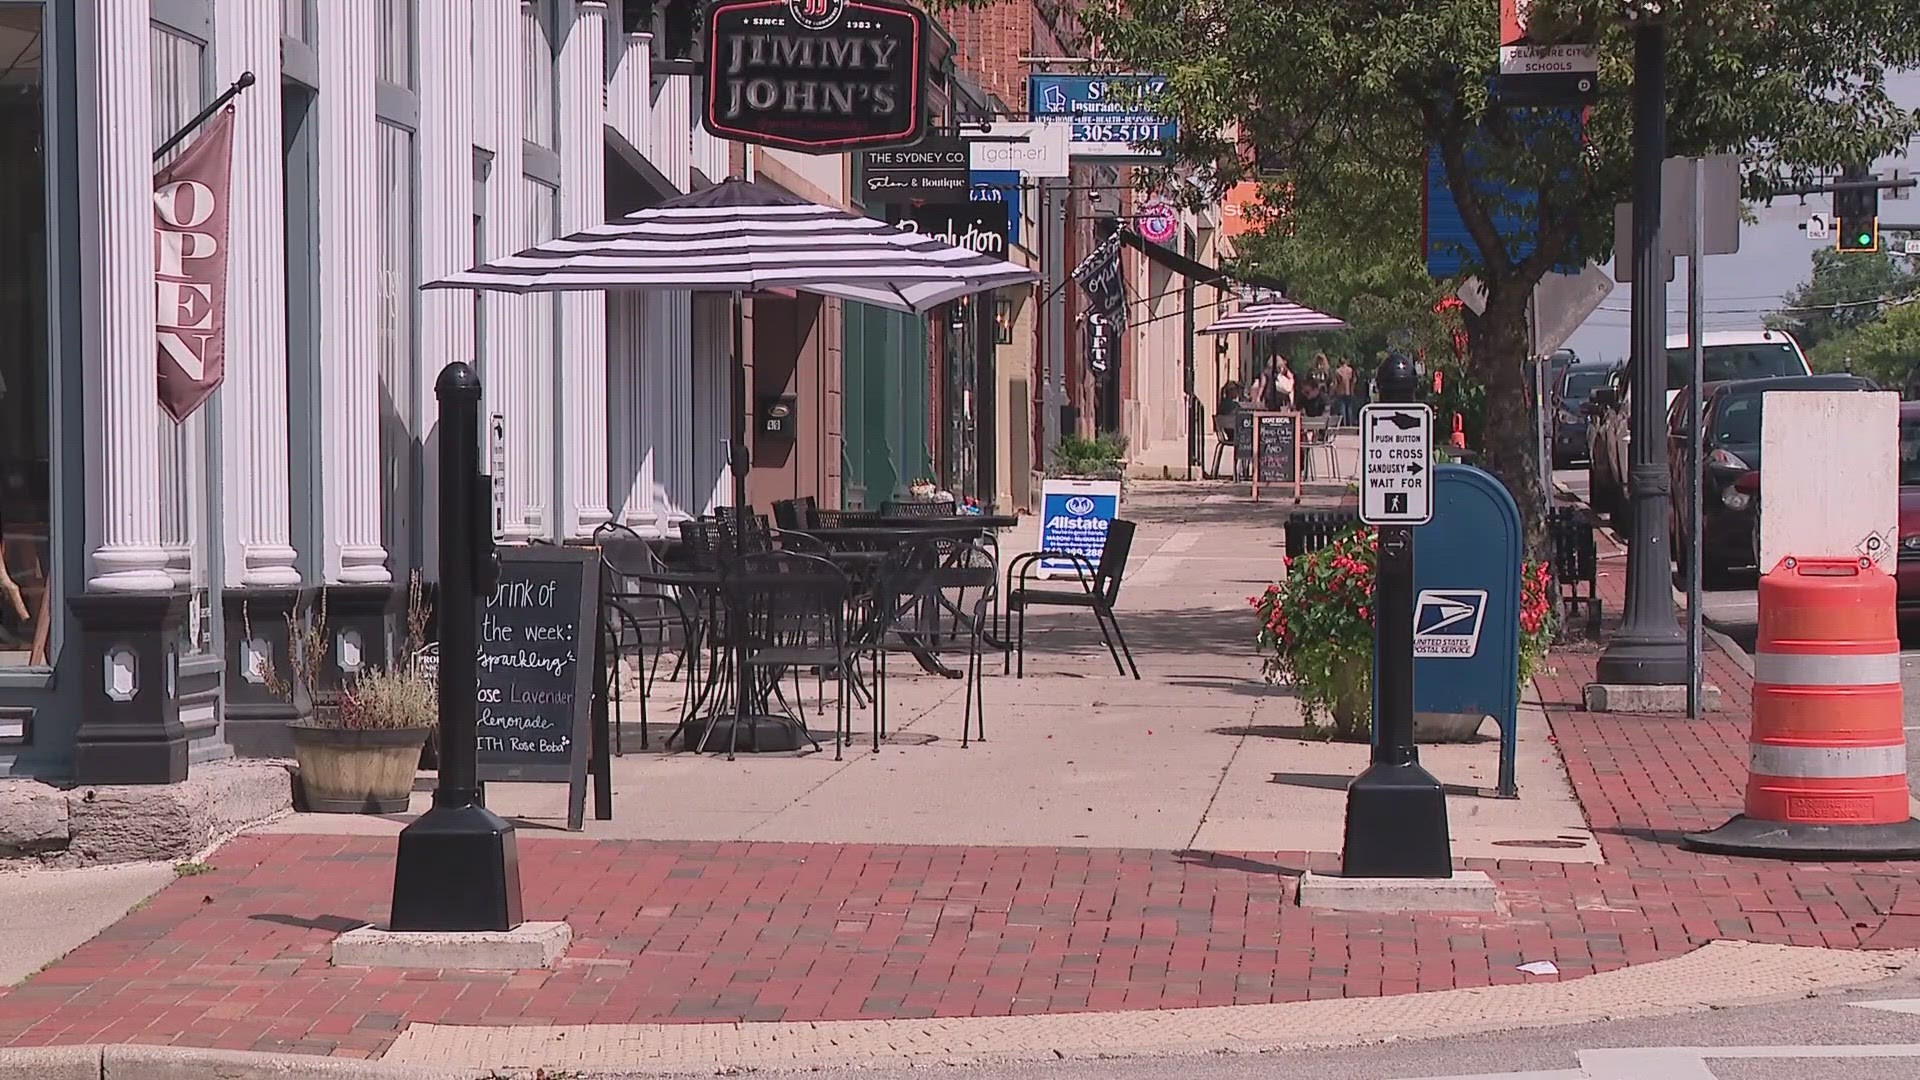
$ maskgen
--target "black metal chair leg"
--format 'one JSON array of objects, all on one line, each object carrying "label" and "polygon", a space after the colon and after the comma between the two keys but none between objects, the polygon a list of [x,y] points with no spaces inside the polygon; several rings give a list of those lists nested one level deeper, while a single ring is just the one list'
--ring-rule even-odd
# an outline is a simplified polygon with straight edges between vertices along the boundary
[{"label": "black metal chair leg", "polygon": [[1103,640],[1120,674],[1125,675],[1126,669],[1109,631],[1105,614],[1101,606],[1095,601],[1092,609],[1103,636]]},{"label": "black metal chair leg", "polygon": [[1131,670],[1132,675],[1137,681],[1141,678],[1136,664],[1122,632],[1117,617],[1109,606],[1106,611],[1107,618],[1111,623],[1114,635],[1119,642],[1122,651],[1125,655],[1128,666]]},{"label": "black metal chair leg", "polygon": [[1015,678],[1024,678],[1025,640],[1026,618],[1026,606],[1023,602],[1019,609],[1016,650],[1018,671]]},{"label": "black metal chair leg", "polygon": [[609,681],[609,693],[612,721],[611,720],[613,751],[614,756],[623,756],[623,743],[620,720],[622,699],[620,671],[619,639],[617,633],[611,633],[603,621],[602,630],[602,639],[612,669]]}]

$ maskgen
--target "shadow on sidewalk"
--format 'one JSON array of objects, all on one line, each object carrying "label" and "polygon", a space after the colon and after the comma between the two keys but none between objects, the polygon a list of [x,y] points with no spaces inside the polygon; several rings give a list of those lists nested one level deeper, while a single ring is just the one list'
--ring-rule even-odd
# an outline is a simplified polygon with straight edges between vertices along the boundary
[{"label": "shadow on sidewalk", "polygon": [[1305,868],[1251,859],[1241,856],[1189,849],[1175,852],[1175,858],[1184,865],[1199,866],[1216,869],[1241,871],[1247,873],[1297,878],[1305,874]]},{"label": "shadow on sidewalk", "polygon": [[369,920],[330,915],[308,918],[274,913],[262,913],[248,916],[249,920],[269,923],[302,929],[321,930],[337,934],[345,933],[370,925]]},{"label": "shadow on sidewalk", "polygon": [[[1274,773],[1271,783],[1283,785],[1325,790],[1344,791],[1352,784],[1354,777],[1350,774],[1281,773]],[[1481,797],[1486,795],[1490,789],[1484,787],[1443,783],[1444,792],[1449,795],[1467,797]]]}]

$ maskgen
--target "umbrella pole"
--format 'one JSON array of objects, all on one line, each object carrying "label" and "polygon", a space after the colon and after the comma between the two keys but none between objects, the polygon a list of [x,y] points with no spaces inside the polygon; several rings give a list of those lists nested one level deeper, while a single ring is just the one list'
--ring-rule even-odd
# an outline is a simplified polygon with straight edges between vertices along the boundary
[{"label": "umbrella pole", "polygon": [[744,515],[748,510],[747,477],[750,466],[746,424],[747,395],[746,384],[746,361],[744,355],[743,294],[737,291],[732,294],[731,323],[732,347],[732,369],[730,374],[731,426],[729,461],[733,479],[733,497],[736,510]]},{"label": "umbrella pole", "polygon": [[[750,465],[746,440],[746,364],[743,341],[743,294],[737,291],[732,294],[731,320],[732,364],[730,375],[731,425],[729,460],[733,483],[736,559],[746,554],[744,543],[748,528],[746,516],[751,510],[747,494],[747,477]],[[730,629],[734,637],[736,696],[734,714],[728,735],[729,757],[738,745],[740,723],[753,725],[757,717],[749,708],[751,681],[744,645],[739,638],[745,628],[737,624]],[[757,736],[753,748],[758,749]]]}]

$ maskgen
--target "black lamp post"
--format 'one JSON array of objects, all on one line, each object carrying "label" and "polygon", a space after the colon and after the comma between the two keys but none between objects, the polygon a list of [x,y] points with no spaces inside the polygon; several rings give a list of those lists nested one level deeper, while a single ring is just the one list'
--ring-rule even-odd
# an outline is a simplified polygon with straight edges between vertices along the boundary
[{"label": "black lamp post", "polygon": [[521,897],[514,826],[485,807],[477,773],[478,599],[496,586],[498,575],[488,511],[488,477],[479,470],[479,414],[482,386],[472,367],[459,361],[445,367],[435,383],[439,407],[439,480],[438,715],[441,744],[439,771],[432,807],[400,833],[390,923],[394,931],[507,931],[521,923]]},{"label": "black lamp post", "polygon": [[1665,430],[1667,368],[1665,347],[1666,291],[1665,256],[1661,240],[1662,167],[1666,153],[1666,27],[1642,10],[1635,25],[1633,167],[1633,282],[1631,314],[1629,489],[1630,527],[1627,593],[1622,623],[1597,662],[1596,679],[1603,684],[1675,685],[1687,682],[1689,661],[1686,639],[1673,610],[1668,527],[1670,481]]}]

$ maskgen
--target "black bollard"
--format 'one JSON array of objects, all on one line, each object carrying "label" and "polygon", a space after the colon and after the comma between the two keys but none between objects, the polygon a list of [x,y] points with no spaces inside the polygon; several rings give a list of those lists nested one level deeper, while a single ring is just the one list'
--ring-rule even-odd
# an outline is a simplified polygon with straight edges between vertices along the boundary
[{"label": "black bollard", "polygon": [[[1377,575],[1374,595],[1376,675],[1375,735],[1370,766],[1348,788],[1342,870],[1345,877],[1448,878],[1452,873],[1444,787],[1420,765],[1413,734],[1414,526],[1381,524],[1378,528]],[[1417,376],[1411,358],[1395,353],[1383,362],[1376,373],[1381,403],[1416,401]]]},{"label": "black bollard", "polygon": [[390,928],[395,931],[507,931],[521,924],[521,897],[514,826],[485,807],[477,773],[478,605],[499,577],[486,499],[487,477],[480,472],[479,415],[482,387],[471,366],[459,361],[445,367],[435,383],[439,407],[439,474],[438,711],[440,742],[439,771],[432,807],[399,835]]}]

